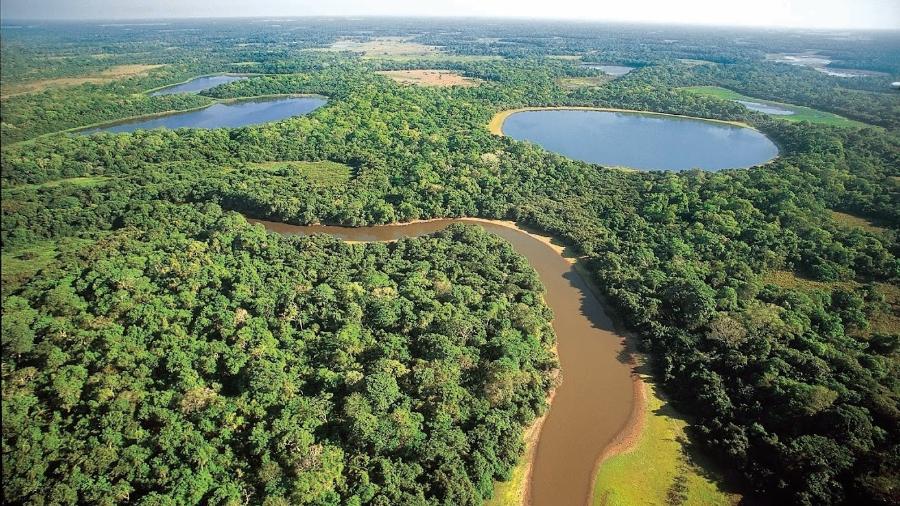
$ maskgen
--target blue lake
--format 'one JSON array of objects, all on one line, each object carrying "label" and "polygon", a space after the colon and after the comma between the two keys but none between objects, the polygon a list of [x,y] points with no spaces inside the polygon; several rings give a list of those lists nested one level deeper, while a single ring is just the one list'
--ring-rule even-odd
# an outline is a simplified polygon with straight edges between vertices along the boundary
[{"label": "blue lake", "polygon": [[634,67],[615,65],[589,64],[582,64],[586,67],[600,70],[604,73],[613,77],[620,77],[634,70]]},{"label": "blue lake", "polygon": [[182,93],[196,93],[224,84],[248,78],[244,76],[220,75],[216,76],[208,76],[195,78],[187,82],[167,87],[151,93],[152,96],[175,94]]},{"label": "blue lake", "polygon": [[549,150],[575,159],[607,166],[618,166],[649,170],[669,170],[678,171],[696,168],[713,171],[728,168],[742,168],[764,163],[776,157],[779,151],[774,143],[757,130],[724,123],[652,114],[583,110],[537,110],[517,112],[509,116],[502,125],[503,134],[518,140],[531,141]]},{"label": "blue lake", "polygon": [[325,104],[328,99],[318,96],[304,96],[245,100],[228,103],[218,103],[202,109],[148,118],[130,120],[79,131],[80,134],[89,134],[102,131],[115,133],[128,132],[145,129],[165,128],[169,129],[184,128],[233,128],[270,122],[306,114]]}]

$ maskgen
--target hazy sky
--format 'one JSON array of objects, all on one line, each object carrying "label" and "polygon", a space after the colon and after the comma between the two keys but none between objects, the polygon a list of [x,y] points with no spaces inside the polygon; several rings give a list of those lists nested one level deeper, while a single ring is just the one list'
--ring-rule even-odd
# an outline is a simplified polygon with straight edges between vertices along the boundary
[{"label": "hazy sky", "polygon": [[569,0],[1,0],[0,13],[4,19],[116,19],[251,16],[369,15],[374,16],[467,16],[561,18],[593,20],[733,25],[839,28],[881,28],[900,29],[900,0]]}]

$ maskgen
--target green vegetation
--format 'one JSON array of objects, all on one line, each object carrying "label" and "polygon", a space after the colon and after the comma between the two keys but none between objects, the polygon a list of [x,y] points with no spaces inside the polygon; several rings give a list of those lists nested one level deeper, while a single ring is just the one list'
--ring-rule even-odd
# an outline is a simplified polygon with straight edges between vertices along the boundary
[{"label": "green vegetation", "polygon": [[15,188],[21,190],[27,189],[30,190],[42,188],[51,188],[63,185],[70,185],[84,187],[88,187],[98,185],[110,179],[110,178],[102,176],[91,176],[87,177],[76,177],[38,183],[27,185],[22,185]]},{"label": "green vegetation", "polygon": [[715,86],[694,86],[684,88],[685,91],[701,95],[710,96],[725,100],[738,101],[736,100],[751,101],[772,105],[793,111],[792,115],[777,116],[778,118],[790,121],[806,121],[842,127],[862,127],[863,123],[845,118],[834,114],[816,110],[811,108],[765,100],[749,97],[727,89]]},{"label": "green vegetation", "polygon": [[845,226],[858,228],[870,233],[886,233],[888,229],[876,225],[869,220],[846,213],[836,211],[832,211],[831,214],[832,218],[838,223]]},{"label": "green vegetation", "polygon": [[23,284],[55,261],[60,258],[62,252],[68,254],[93,244],[92,240],[72,238],[61,238],[56,241],[47,240],[34,242],[16,249],[4,250],[2,265],[2,285],[3,295],[6,296],[7,290],[11,290]]},{"label": "green vegetation", "polygon": [[[598,285],[649,357],[655,379],[674,407],[688,415],[690,444],[736,476],[742,492],[780,504],[896,504],[900,470],[900,339],[897,328],[900,125],[900,95],[884,92],[885,77],[842,80],[811,70],[762,61],[764,54],[831,47],[837,64],[900,74],[900,59],[891,34],[875,33],[853,45],[821,36],[687,28],[617,29],[615,38],[591,24],[451,22],[364,20],[263,27],[243,22],[190,22],[161,41],[158,26],[99,32],[92,25],[2,31],[2,84],[83,75],[117,64],[165,64],[143,75],[10,97],[2,101],[3,404],[3,498],[8,503],[480,504],[493,494],[494,481],[510,479],[523,451],[522,431],[542,412],[553,369],[552,336],[535,272],[506,244],[469,226],[397,244],[345,245],[327,238],[281,238],[249,226],[241,215],[299,223],[376,224],[439,217],[509,218],[554,236],[581,254]],[[544,105],[622,108],[745,122],[777,141],[782,154],[766,166],[713,173],[621,171],[577,162],[489,132],[485,126],[498,111]],[[283,93],[325,93],[330,104],[311,115],[240,129],[153,131],[75,136],[62,130],[139,114],[194,107],[224,99]],[[816,108],[879,127],[845,128],[775,119],[720,99],[679,90],[689,86],[720,86],[750,96]],[[370,31],[410,34],[411,41],[446,53],[384,62],[345,52],[309,51]],[[600,86],[566,90],[559,80],[598,74],[556,54],[595,55],[641,68]],[[192,95],[149,97],[143,91],[198,75],[237,70],[264,74]],[[483,82],[474,88],[401,86],[377,71],[445,68]],[[832,208],[883,226],[879,233],[834,221]],[[811,289],[768,280],[771,272],[787,272],[824,288]]]},{"label": "green vegetation", "polygon": [[619,505],[650,504],[718,505],[736,504],[739,497],[724,492],[692,462],[684,447],[686,421],[678,414],[660,397],[655,384],[646,384],[646,418],[642,430],[633,447],[604,461],[595,479],[593,504],[613,506]]},{"label": "green vegetation", "polygon": [[522,504],[522,495],[524,490],[527,485],[527,473],[528,469],[527,462],[523,459],[520,463],[513,468],[508,479],[505,481],[497,482],[494,487],[493,497],[484,503],[485,506],[518,506]]},{"label": "green vegetation", "polygon": [[604,76],[587,76],[583,77],[569,77],[560,79],[560,85],[566,89],[574,89],[588,87],[594,87],[599,86],[609,81],[611,78]]},{"label": "green vegetation", "polygon": [[284,175],[297,174],[302,175],[314,184],[329,187],[339,187],[344,185],[351,179],[351,168],[343,164],[327,161],[314,162],[302,161],[272,161],[249,164],[250,166],[256,168]]},{"label": "green vegetation", "polygon": [[[3,302],[3,340],[5,368],[3,396],[4,448],[17,458],[4,461],[4,496],[17,501],[46,495],[54,502],[116,502],[143,490],[182,503],[210,499],[220,502],[240,501],[246,494],[289,503],[417,503],[429,497],[438,502],[472,504],[491,494],[494,475],[504,476],[519,458],[523,426],[542,411],[555,359],[550,349],[554,339],[535,272],[507,244],[476,227],[457,226],[430,237],[391,244],[346,245],[330,238],[282,239],[210,205],[201,210],[180,206],[161,206],[141,228],[126,227],[76,255],[75,260],[54,266],[55,274],[21,284]],[[47,471],[20,477],[17,470],[35,465]],[[164,225],[163,215],[181,220],[178,231]],[[35,412],[35,400],[53,412]],[[135,459],[148,464],[136,467],[121,464]],[[66,334],[78,335],[75,341],[60,341]]]},{"label": "green vegetation", "polygon": [[[900,333],[900,286],[892,283],[873,283],[864,285],[851,280],[839,281],[817,281],[802,277],[790,271],[773,271],[764,276],[764,281],[785,289],[795,290],[814,297],[823,296],[840,299],[851,298],[855,311],[864,311],[865,317],[860,319],[858,324],[851,326],[852,333],[868,340],[871,336],[880,334],[893,335]],[[862,294],[862,299],[852,294]]]}]

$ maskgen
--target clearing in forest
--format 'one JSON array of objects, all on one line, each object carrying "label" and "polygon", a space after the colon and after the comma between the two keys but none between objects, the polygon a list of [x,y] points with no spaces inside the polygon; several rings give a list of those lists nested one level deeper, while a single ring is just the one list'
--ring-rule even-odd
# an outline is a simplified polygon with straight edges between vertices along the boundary
[{"label": "clearing in forest", "polygon": [[[900,332],[900,286],[887,282],[874,282],[873,286],[877,295],[881,300],[872,302],[867,309],[868,328],[855,330],[852,334],[865,337],[877,333],[891,334]],[[819,281],[808,279],[790,271],[780,270],[769,272],[762,281],[787,289],[791,289],[806,293],[818,292],[831,293],[839,289],[850,291],[858,291],[863,288],[861,284],[853,280],[837,281]]]},{"label": "clearing in forest", "polygon": [[350,39],[341,39],[334,42],[328,49],[335,51],[349,51],[363,54],[367,58],[405,58],[426,57],[439,53],[438,48],[409,41],[409,37],[378,37],[365,41]]},{"label": "clearing in forest", "polygon": [[376,60],[406,61],[419,60],[464,62],[497,60],[503,57],[491,55],[456,55],[444,53],[440,47],[411,42],[412,36],[408,37],[378,37],[366,40],[358,38],[343,38],[336,41],[327,47],[309,49],[309,51],[347,51],[360,54],[363,59]]},{"label": "clearing in forest", "polygon": [[75,86],[87,83],[103,84],[114,80],[127,78],[145,74],[164,65],[160,64],[130,64],[113,66],[94,75],[89,76],[69,77],[44,79],[4,85],[1,96],[5,98],[22,94],[38,92],[51,88]]},{"label": "clearing in forest", "polygon": [[621,452],[603,461],[595,475],[592,505],[672,504],[729,506],[740,502],[741,497],[737,494],[723,489],[721,476],[711,463],[688,450],[686,430],[688,423],[685,417],[676,411],[666,400],[649,374],[642,374],[644,394],[641,400],[646,404],[643,417],[635,435],[621,442]]},{"label": "clearing in forest", "polygon": [[887,231],[885,228],[879,226],[867,219],[849,214],[836,211],[831,211],[832,219],[839,224],[846,227],[857,228],[876,234],[882,234]]},{"label": "clearing in forest", "polygon": [[610,81],[612,78],[608,76],[604,75],[602,76],[565,77],[559,79],[560,86],[565,89],[572,90],[582,88],[598,87]]},{"label": "clearing in forest", "polygon": [[400,83],[426,86],[439,87],[460,86],[471,87],[480,83],[477,79],[468,78],[456,72],[450,70],[436,69],[422,69],[420,70],[406,70],[382,71],[376,72]]},{"label": "clearing in forest", "polygon": [[350,167],[340,163],[329,161],[269,161],[249,164],[254,168],[270,171],[282,171],[289,175],[300,173],[313,183],[325,187],[332,187],[344,185],[351,179],[352,171]]},{"label": "clearing in forest", "polygon": [[[55,261],[62,252],[70,254],[94,244],[95,240],[69,237],[62,237],[55,240],[39,240],[25,246],[4,251],[2,265],[0,269],[0,286],[4,297],[35,275]],[[106,234],[100,232],[101,236]]]},{"label": "clearing in forest", "polygon": [[104,176],[82,176],[49,181],[41,183],[26,184],[7,187],[10,191],[22,190],[25,189],[31,190],[41,188],[53,188],[65,185],[69,185],[81,187],[87,187],[99,185],[110,179],[110,177]]}]

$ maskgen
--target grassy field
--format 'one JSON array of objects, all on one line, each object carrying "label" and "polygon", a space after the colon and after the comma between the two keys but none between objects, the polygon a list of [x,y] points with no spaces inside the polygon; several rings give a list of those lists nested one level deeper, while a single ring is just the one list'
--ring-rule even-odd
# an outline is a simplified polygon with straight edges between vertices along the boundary
[{"label": "grassy field", "polygon": [[836,211],[831,211],[831,214],[834,221],[846,227],[857,228],[876,234],[882,234],[887,231],[885,228],[881,227],[866,219],[849,214]]},{"label": "grassy field", "polygon": [[409,70],[379,71],[377,73],[385,76],[397,82],[404,84],[410,84],[422,86],[442,87],[459,86],[469,87],[479,85],[479,80],[466,77],[454,71],[441,69],[421,69],[419,70]]},{"label": "grassy field", "polygon": [[600,86],[610,81],[612,77],[606,76],[587,76],[585,77],[564,77],[559,79],[559,83],[562,88],[571,90],[574,89]]},{"label": "grassy field", "polygon": [[85,177],[76,177],[50,181],[41,183],[18,185],[9,189],[26,189],[51,188],[66,185],[81,187],[88,187],[98,185],[112,178],[104,176],[89,176]]},{"label": "grassy field", "polygon": [[526,484],[528,465],[527,459],[523,458],[518,465],[514,468],[508,481],[500,482],[496,483],[494,489],[494,496],[489,500],[485,502],[484,506],[520,506],[523,502],[523,494]]},{"label": "grassy field", "polygon": [[805,121],[843,127],[861,127],[866,125],[862,123],[834,114],[802,106],[765,100],[746,96],[728,89],[714,86],[694,86],[681,89],[691,93],[735,101],[740,100],[757,102],[772,105],[793,111],[794,115],[774,116],[780,119],[791,121]]},{"label": "grassy field", "polygon": [[367,58],[405,58],[429,56],[439,52],[437,48],[408,41],[407,37],[380,37],[365,41],[359,41],[351,39],[342,39],[333,43],[329,49],[336,51],[349,51],[363,54]]},{"label": "grassy field", "polygon": [[285,170],[302,174],[315,184],[334,187],[344,185],[350,180],[352,173],[351,168],[343,164],[330,161],[270,161],[250,164],[252,167],[263,170]]},{"label": "grassy field", "polygon": [[116,80],[145,74],[150,71],[165,65],[133,64],[131,65],[119,65],[111,67],[94,75],[62,78],[44,79],[4,85],[1,97],[5,98],[22,94],[39,92],[46,89],[73,86],[88,83],[100,84]]},{"label": "grassy field", "polygon": [[348,38],[337,40],[328,47],[308,49],[311,51],[346,51],[360,54],[363,59],[374,60],[409,61],[462,62],[492,60],[501,59],[501,57],[488,55],[450,55],[443,52],[438,47],[425,45],[409,41],[409,37],[377,37],[366,41],[362,41]]},{"label": "grassy field", "polygon": [[62,251],[70,252],[93,244],[93,240],[74,238],[62,238],[57,241],[46,240],[37,242],[16,250],[4,252],[2,263],[0,263],[0,283],[4,296],[8,289],[18,286],[52,263]]},{"label": "grassy field", "polygon": [[533,422],[523,433],[523,438],[525,445],[525,451],[519,462],[511,472],[509,480],[501,482],[495,482],[493,498],[485,502],[485,506],[520,506],[524,505],[528,484],[528,478],[533,460],[535,456],[536,446],[545,417],[543,416]]},{"label": "grassy field", "polygon": [[699,59],[695,59],[681,58],[677,60],[682,63],[691,67],[699,66],[704,65],[715,65],[715,62]]},{"label": "grassy field", "polygon": [[[869,326],[866,330],[856,332],[864,337],[873,333],[900,333],[900,286],[889,283],[874,283],[875,289],[884,299],[884,303],[874,309],[869,318]],[[860,284],[852,280],[842,281],[819,281],[807,279],[789,271],[774,271],[767,274],[763,281],[785,288],[797,290],[803,292],[831,292],[837,289],[856,290],[860,289]]]},{"label": "grassy field", "polygon": [[633,447],[626,452],[610,457],[601,464],[595,479],[592,504],[598,506],[629,506],[643,504],[723,505],[736,504],[740,499],[739,495],[722,490],[715,479],[709,476],[707,471],[693,463],[684,446],[686,422],[662,397],[653,383],[645,375],[646,401],[646,413],[643,427]]}]

